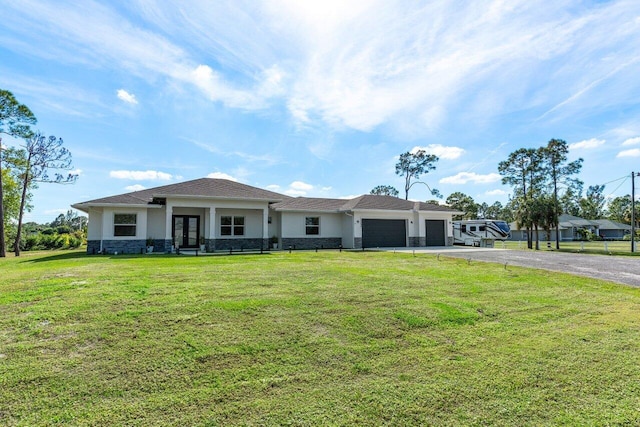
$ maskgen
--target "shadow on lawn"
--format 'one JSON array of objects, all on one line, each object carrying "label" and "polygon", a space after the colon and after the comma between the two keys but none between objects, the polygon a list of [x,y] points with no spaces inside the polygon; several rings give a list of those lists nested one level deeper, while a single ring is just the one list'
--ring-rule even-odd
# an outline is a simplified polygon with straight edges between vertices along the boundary
[{"label": "shadow on lawn", "polygon": [[[31,259],[25,259],[19,262],[26,263],[37,263],[59,261],[63,260],[101,258],[115,259],[164,258],[168,258],[181,259],[185,258],[198,257],[193,254],[154,254],[150,256],[147,254],[127,254],[111,255],[113,254],[104,255],[96,254],[98,255],[88,254],[85,252],[70,252],[68,253],[57,253],[53,255]],[[199,257],[215,257],[226,256],[249,255],[266,255],[271,253],[267,251],[261,252],[247,251],[239,251],[231,253],[224,251],[213,253],[200,254]]]},{"label": "shadow on lawn", "polygon": [[[101,255],[91,255],[84,252],[69,252],[67,253],[56,253],[58,254],[32,259],[26,259],[20,262],[32,262],[34,263],[43,262],[60,261],[74,259],[90,259],[92,258],[127,259],[147,257],[143,254],[139,254]],[[160,255],[154,255],[154,257],[175,257],[175,255],[167,254]]]},{"label": "shadow on lawn", "polygon": [[43,257],[39,257],[34,259],[25,259],[20,262],[27,263],[34,263],[64,260],[86,258],[87,254],[83,252],[68,252],[66,253],[57,253],[53,255]]},{"label": "shadow on lawn", "polygon": [[20,262],[27,263],[36,263],[58,261],[64,260],[79,259],[104,258],[116,258],[120,259],[135,258],[139,258],[145,255],[130,254],[114,255],[90,255],[85,252],[70,252],[66,253],[57,253],[54,255],[40,257],[33,259],[25,259]]}]

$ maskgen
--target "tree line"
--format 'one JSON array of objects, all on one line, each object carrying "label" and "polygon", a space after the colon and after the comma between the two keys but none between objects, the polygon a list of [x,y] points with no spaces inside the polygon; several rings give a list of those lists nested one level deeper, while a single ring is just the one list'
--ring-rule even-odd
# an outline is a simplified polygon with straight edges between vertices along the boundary
[{"label": "tree line", "polygon": [[[34,131],[31,127],[37,123],[36,115],[25,105],[20,103],[10,91],[0,89],[0,257],[6,257],[7,240],[11,242],[15,255],[19,257],[22,246],[23,221],[24,213],[32,209],[32,192],[41,183],[72,184],[78,179],[77,174],[63,172],[73,169],[71,153],[64,146],[63,140],[52,135],[48,136],[39,131]],[[2,134],[22,141],[15,146],[3,146]]]},{"label": "tree line", "polygon": [[[558,223],[560,215],[567,214],[587,219],[607,219],[626,224],[631,224],[631,195],[616,197],[607,203],[604,193],[605,185],[590,185],[583,196],[583,183],[578,177],[582,167],[583,159],[568,161],[568,146],[565,140],[551,139],[546,145],[535,148],[521,148],[509,154],[507,158],[499,163],[498,171],[502,177],[502,183],[512,187],[512,192],[506,205],[496,202],[490,205],[486,203],[476,203],[472,197],[462,192],[455,192],[449,195],[445,201],[448,206],[463,213],[453,219],[498,219],[517,224],[518,228],[527,229],[528,248],[533,249],[533,235],[539,236],[538,230],[544,230],[549,236],[552,229],[556,234],[555,243],[558,250],[560,244]],[[438,157],[427,153],[422,149],[401,154],[396,165],[396,174],[404,178],[405,200],[409,198],[409,191],[415,183],[425,184],[436,198],[443,198],[439,191],[430,187],[426,182],[418,181],[420,177],[435,169]],[[371,194],[384,195],[398,197],[399,191],[391,185],[378,185],[371,190]],[[535,248],[539,250],[539,242],[536,236]],[[437,204],[439,200],[426,200]],[[640,207],[636,201],[636,211]]]},{"label": "tree line", "polygon": [[23,237],[20,242],[20,249],[24,251],[35,250],[64,249],[70,249],[77,248],[86,243],[88,222],[88,217],[79,215],[72,210],[68,210],[65,214],[58,215],[51,223],[39,224],[35,222],[26,222],[23,226]]}]

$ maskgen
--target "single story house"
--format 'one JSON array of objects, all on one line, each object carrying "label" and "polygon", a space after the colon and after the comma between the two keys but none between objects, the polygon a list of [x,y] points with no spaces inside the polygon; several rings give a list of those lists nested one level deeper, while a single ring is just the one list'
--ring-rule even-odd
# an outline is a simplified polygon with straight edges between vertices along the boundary
[{"label": "single story house", "polygon": [[606,219],[600,219],[591,221],[597,225],[597,234],[601,237],[606,240],[622,240],[625,235],[631,235],[631,225],[625,224],[610,220]]},{"label": "single story house", "polygon": [[[562,214],[559,218],[560,241],[566,241],[581,240],[581,230],[586,230],[604,239],[611,240],[622,240],[625,234],[629,234],[632,226],[605,219],[589,220],[567,214]],[[510,240],[522,241],[527,240],[527,233],[526,229],[518,229],[516,222],[510,224],[511,232],[511,236]],[[555,241],[555,227],[548,233],[541,229],[538,230],[539,240],[546,241],[546,240]],[[533,238],[535,241],[535,230],[533,230]]]},{"label": "single story house", "polygon": [[170,252],[176,249],[197,248],[203,245],[207,251],[269,248],[271,240],[277,240],[281,247],[299,249],[334,248],[446,246],[453,244],[452,216],[460,213],[446,206],[403,200],[392,196],[365,195],[350,199],[338,199],[293,197],[224,179],[203,178],[79,203],[71,206],[88,214],[88,253],[141,253],[150,243],[156,252]]}]

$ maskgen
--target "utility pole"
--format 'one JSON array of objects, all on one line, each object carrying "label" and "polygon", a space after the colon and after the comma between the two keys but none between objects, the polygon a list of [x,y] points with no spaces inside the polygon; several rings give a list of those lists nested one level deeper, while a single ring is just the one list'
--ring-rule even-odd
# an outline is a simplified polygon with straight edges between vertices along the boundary
[{"label": "utility pole", "polygon": [[636,223],[635,214],[635,177],[638,173],[631,172],[632,183],[631,206],[632,207],[631,224],[631,252],[634,253],[635,251],[635,221]]}]

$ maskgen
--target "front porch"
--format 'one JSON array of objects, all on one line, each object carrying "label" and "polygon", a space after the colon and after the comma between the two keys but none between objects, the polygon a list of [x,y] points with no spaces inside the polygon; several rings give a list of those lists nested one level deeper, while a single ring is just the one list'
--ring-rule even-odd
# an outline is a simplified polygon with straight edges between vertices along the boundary
[{"label": "front porch", "polygon": [[[165,238],[162,246],[158,250],[164,252],[174,252],[178,250],[197,250],[207,252],[227,251],[262,250],[268,249],[270,244],[269,215],[268,206],[255,207],[235,207],[212,206],[204,207],[188,206],[177,204],[167,205],[164,215],[165,231]],[[271,234],[275,234],[275,230],[271,230]]]}]

